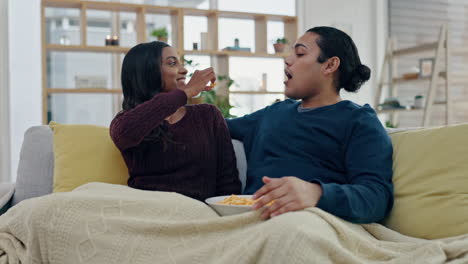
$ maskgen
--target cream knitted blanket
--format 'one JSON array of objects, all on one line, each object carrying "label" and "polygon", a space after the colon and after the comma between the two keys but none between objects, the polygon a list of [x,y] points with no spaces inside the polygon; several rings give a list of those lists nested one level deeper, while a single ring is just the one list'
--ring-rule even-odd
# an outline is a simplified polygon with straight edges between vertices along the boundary
[{"label": "cream knitted blanket", "polygon": [[141,191],[122,186],[97,183],[82,186],[71,193],[58,193],[22,202],[0,217],[0,263],[99,263],[186,263],[191,264],[204,263],[360,263],[468,263],[468,236],[432,241],[421,240],[403,236],[377,224],[357,225],[349,223],[316,208],[282,215],[266,221],[259,220],[259,213],[253,212],[227,217],[220,217],[205,204],[174,193]]}]

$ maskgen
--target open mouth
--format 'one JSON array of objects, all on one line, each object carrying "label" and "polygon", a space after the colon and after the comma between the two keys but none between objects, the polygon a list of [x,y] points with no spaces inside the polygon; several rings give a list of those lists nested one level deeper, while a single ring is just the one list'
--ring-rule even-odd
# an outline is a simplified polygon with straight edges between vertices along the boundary
[{"label": "open mouth", "polygon": [[287,78],[290,79],[293,77],[291,73],[287,71],[289,70],[285,69],[284,71]]},{"label": "open mouth", "polygon": [[181,78],[176,79],[176,81],[184,81],[187,79],[185,77],[181,77]]}]

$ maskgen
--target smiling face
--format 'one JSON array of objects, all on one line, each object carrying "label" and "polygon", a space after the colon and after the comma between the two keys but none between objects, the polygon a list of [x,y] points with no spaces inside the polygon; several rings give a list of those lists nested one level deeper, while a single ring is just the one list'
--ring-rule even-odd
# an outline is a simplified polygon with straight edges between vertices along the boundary
[{"label": "smiling face", "polygon": [[180,60],[178,55],[176,51],[173,47],[164,47],[162,53],[162,67],[161,67],[163,83],[164,83],[164,87],[163,91],[168,92],[178,88],[180,86],[184,85],[185,83],[187,71],[183,64]]},{"label": "smiling face", "polygon": [[335,89],[333,86],[333,75],[337,69],[336,62],[339,66],[339,60],[337,61],[335,56],[333,60],[328,60],[323,63],[319,63],[317,59],[321,52],[321,51],[316,41],[321,37],[317,34],[309,32],[300,37],[296,42],[293,48],[293,52],[285,60],[285,73],[288,79],[284,82],[286,87],[285,94],[287,97],[295,99],[302,99],[314,96],[323,92],[323,89]]}]

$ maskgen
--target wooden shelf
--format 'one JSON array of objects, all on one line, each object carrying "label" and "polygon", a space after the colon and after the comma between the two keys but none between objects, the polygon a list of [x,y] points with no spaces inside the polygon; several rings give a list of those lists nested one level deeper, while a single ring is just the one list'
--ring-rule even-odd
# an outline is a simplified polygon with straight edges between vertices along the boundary
[{"label": "wooden shelf", "polygon": [[220,18],[242,19],[249,19],[254,20],[265,17],[267,20],[272,21],[278,21],[289,22],[296,21],[296,17],[286,16],[276,15],[272,14],[268,14],[250,13],[244,12],[222,11],[218,11],[218,14]]},{"label": "wooden shelf", "polygon": [[[420,82],[429,81],[431,80],[430,77],[426,77],[422,78],[408,79],[398,78],[394,78],[393,80],[394,84],[411,83],[416,83]],[[452,85],[468,84],[468,77],[466,77],[462,75],[458,76],[450,76],[449,80],[449,84]],[[389,84],[390,83],[386,82],[382,84],[388,86]],[[438,85],[445,85],[445,80],[444,83],[438,83]],[[445,75],[443,76],[439,76],[445,79]]]},{"label": "wooden shelf", "polygon": [[[410,79],[406,79],[402,77],[392,79],[394,84],[407,83],[412,83],[419,82],[430,81],[432,77],[433,76],[426,76],[428,77],[423,77]],[[439,75],[439,77],[444,78],[446,77],[446,72],[440,72]]]},{"label": "wooden shelf", "polygon": [[[383,67],[381,68],[380,79],[376,94],[374,98],[374,105],[375,109],[379,109],[377,113],[389,113],[391,118],[391,123],[398,123],[398,112],[405,112],[423,111],[422,126],[428,126],[431,119],[433,106],[444,106],[446,110],[445,115],[446,123],[451,124],[451,107],[453,101],[449,87],[451,83],[455,83],[465,79],[460,78],[452,80],[453,75],[447,74],[450,70],[449,63],[451,53],[451,48],[448,39],[448,33],[446,25],[442,25],[439,32],[439,36],[437,41],[411,47],[400,49],[394,49],[395,43],[392,39],[388,39],[384,60]],[[409,84],[423,82],[428,81],[429,90],[423,92],[425,95],[426,104],[421,109],[380,109],[379,104],[381,100],[384,85],[389,85],[388,96],[394,97],[398,95],[399,84]],[[396,71],[394,61],[398,56],[411,55],[430,51],[434,52],[433,75],[427,77],[407,79],[400,77],[394,75]],[[436,100],[436,91],[441,84],[441,79],[443,82],[446,101]],[[390,69],[390,76],[386,76],[385,69]],[[441,58],[445,55],[445,59]]]},{"label": "wooden shelf", "polygon": [[[85,5],[87,9],[109,11],[132,12],[136,12],[140,11],[143,5],[127,3],[111,2],[90,1],[70,0],[42,0],[42,4],[47,7],[62,8],[80,8]],[[158,7],[158,9],[169,9],[166,7]]]},{"label": "wooden shelf", "polygon": [[460,75],[458,76],[450,76],[449,78],[449,82],[451,85],[464,84],[468,84],[468,77],[466,76]]},{"label": "wooden shelf", "polygon": [[434,50],[437,48],[438,44],[438,42],[431,42],[433,43],[429,43],[411,47],[395,50],[392,53],[393,56],[400,56],[412,54],[422,52]]},{"label": "wooden shelf", "polygon": [[411,109],[402,108],[400,109],[383,109],[377,110],[377,113],[387,113],[404,112],[414,112],[423,111],[424,109],[425,108]]},{"label": "wooden shelf", "polygon": [[129,47],[111,46],[93,46],[71,45],[63,45],[51,44],[47,44],[46,47],[47,51],[54,51],[75,52],[89,52],[110,53],[125,53],[129,51],[130,49]]},{"label": "wooden shelf", "polygon": [[289,55],[284,53],[280,54],[276,54],[262,53],[256,53],[237,51],[221,51],[222,56],[223,55],[226,55],[234,57],[254,57],[273,58],[284,58],[288,56]]},{"label": "wooden shelf", "polygon": [[123,90],[119,89],[115,89],[97,88],[81,88],[77,89],[69,88],[70,89],[64,88],[49,88],[48,90],[47,88],[47,93],[51,94],[54,93],[70,93],[74,94],[79,93],[106,94],[121,94]]},{"label": "wooden shelf", "polygon": [[261,94],[259,95],[266,94],[280,94],[284,95],[284,91],[282,92],[263,91],[231,91],[228,93],[235,94],[253,94],[251,95],[257,94]]},{"label": "wooden shelf", "polygon": [[[130,47],[110,46],[92,46],[70,45],[47,44],[46,49],[49,51],[77,52],[88,52],[111,53],[127,53],[131,49]],[[284,58],[289,55],[286,53],[273,54],[267,53],[257,53],[241,51],[225,51],[203,50],[185,50],[180,52],[181,55],[222,55],[236,57],[249,57],[272,58]]]},{"label": "wooden shelf", "polygon": [[[141,5],[128,3],[110,2],[88,1],[79,1],[86,5],[86,8],[89,9],[105,11],[124,12],[137,12],[142,9]],[[109,3],[113,3],[110,6]],[[56,1],[58,0],[53,0]]]},{"label": "wooden shelf", "polygon": [[250,19],[254,20],[260,17],[266,17],[267,20],[272,21],[282,21],[288,23],[297,21],[297,18],[293,16],[285,16],[272,14],[254,13],[227,11],[223,11],[206,9],[184,8],[165,6],[138,4],[114,2],[87,1],[73,0],[42,0],[43,5],[47,7],[64,8],[81,8],[84,4],[87,9],[111,11],[130,12],[140,12],[142,8],[147,13],[170,14],[176,13],[179,10],[184,10],[184,15],[193,16],[204,16],[217,15],[221,18]]},{"label": "wooden shelf", "polygon": [[82,5],[81,1],[71,0],[42,0],[42,4],[47,7],[64,8],[80,8]]},{"label": "wooden shelf", "polygon": [[217,10],[204,9],[188,8],[183,8],[184,14],[186,16],[202,16],[207,17],[215,15],[219,14]]},{"label": "wooden shelf", "polygon": [[[378,109],[376,112],[380,114],[381,113],[387,113],[404,112],[415,112],[424,111],[424,108],[412,108],[410,109],[403,108],[399,109]],[[446,102],[444,101],[438,101],[433,103],[434,106],[445,106],[446,104]]]},{"label": "wooden shelf", "polygon": [[468,56],[468,48],[464,47],[460,47],[462,48],[453,48],[451,49],[451,53],[454,55],[463,55]]},{"label": "wooden shelf", "polygon": [[222,55],[236,57],[253,57],[274,58],[284,58],[289,55],[286,53],[275,54],[265,53],[257,53],[242,51],[223,51],[203,50],[185,50],[179,53],[186,55]]}]

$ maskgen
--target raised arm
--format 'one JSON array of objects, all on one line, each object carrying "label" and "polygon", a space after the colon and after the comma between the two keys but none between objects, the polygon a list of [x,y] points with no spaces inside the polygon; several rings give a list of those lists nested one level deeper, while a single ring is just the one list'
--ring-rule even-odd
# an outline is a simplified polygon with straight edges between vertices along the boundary
[{"label": "raised arm", "polygon": [[117,115],[112,122],[110,126],[110,135],[116,145],[121,151],[138,145],[149,133],[163,122],[165,118],[176,112],[177,109],[185,105],[188,98],[196,95],[205,90],[209,90],[212,88],[206,86],[208,82],[215,82],[215,75],[212,67],[201,71],[195,71],[190,81],[185,85],[179,89],[175,89],[169,92],[160,93],[156,95],[151,99],[131,109]]},{"label": "raised arm", "polygon": [[110,134],[115,144],[121,151],[135,146],[139,145],[142,141],[149,133],[163,122],[165,118],[176,112],[177,109],[185,105],[187,101],[187,96],[185,92],[179,89],[176,89],[167,93],[160,93],[156,95],[151,99],[146,102],[139,105],[132,109],[119,114],[115,117],[110,126]]}]

